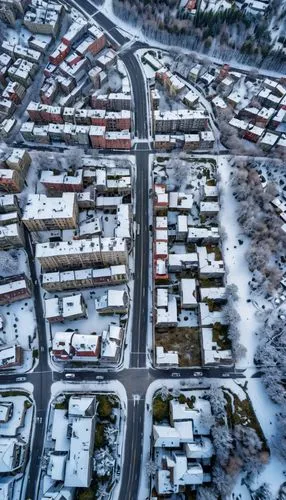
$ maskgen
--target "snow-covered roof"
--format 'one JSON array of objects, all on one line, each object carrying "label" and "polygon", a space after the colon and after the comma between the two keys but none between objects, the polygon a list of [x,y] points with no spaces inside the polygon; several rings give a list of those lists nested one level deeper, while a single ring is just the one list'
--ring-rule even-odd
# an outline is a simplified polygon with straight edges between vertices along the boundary
[{"label": "snow-covered roof", "polygon": [[185,443],[184,447],[186,454],[187,458],[194,459],[206,458],[210,458],[213,456],[214,452],[213,446],[211,440],[207,437],[201,437],[195,439],[194,442],[190,443]]},{"label": "snow-covered roof", "polygon": [[126,251],[126,241],[121,238],[105,238],[95,237],[88,240],[85,239],[51,243],[40,243],[36,244],[36,256],[37,258],[61,255],[72,255],[88,253],[103,252],[119,252]]},{"label": "snow-covered roof", "polygon": [[197,265],[198,263],[198,256],[196,252],[190,252],[192,253],[178,254],[180,253],[173,254],[169,254],[169,257],[168,262],[170,271],[176,268],[180,268]]},{"label": "snow-covered roof", "polygon": [[185,279],[181,279],[181,307],[194,307],[197,305],[196,292],[196,281],[195,279],[191,279],[183,278]]},{"label": "snow-covered roof", "polygon": [[157,365],[169,365],[178,366],[179,362],[178,352],[176,351],[164,351],[164,348],[160,346],[156,346],[156,359]]},{"label": "snow-covered roof", "polygon": [[65,486],[74,487],[81,487],[85,488],[89,487],[91,478],[91,454],[93,450],[94,442],[94,427],[95,423],[94,416],[90,418],[74,418],[72,422],[72,429],[70,443],[69,457],[66,464],[65,476],[65,480],[64,482]]},{"label": "snow-covered roof", "polygon": [[180,444],[180,436],[178,432],[175,428],[168,425],[153,425],[154,446],[157,447],[167,446],[170,447],[178,447]]},{"label": "snow-covered roof", "polygon": [[169,195],[169,208],[172,209],[182,210],[186,210],[190,211],[193,205],[193,195],[191,194],[186,194],[182,192],[170,192]]},{"label": "snow-covered roof", "polygon": [[36,220],[34,219],[40,220],[64,218],[72,218],[74,214],[76,199],[75,193],[62,193],[62,197],[48,197],[44,194],[29,194],[24,210],[22,219],[23,221],[31,219]]},{"label": "snow-covered roof", "polygon": [[157,317],[156,324],[157,326],[169,324],[177,324],[178,319],[177,316],[177,301],[175,295],[173,295],[169,293],[168,298],[168,306],[166,307],[157,307]]},{"label": "snow-covered roof", "polygon": [[[75,395],[77,396],[71,396],[69,400],[68,410],[69,416],[77,416],[75,417],[81,416],[83,417],[87,415],[87,414],[93,406],[93,405],[95,401],[95,397],[93,396],[85,396],[79,395],[81,396]],[[93,412],[94,414],[94,409]]]}]

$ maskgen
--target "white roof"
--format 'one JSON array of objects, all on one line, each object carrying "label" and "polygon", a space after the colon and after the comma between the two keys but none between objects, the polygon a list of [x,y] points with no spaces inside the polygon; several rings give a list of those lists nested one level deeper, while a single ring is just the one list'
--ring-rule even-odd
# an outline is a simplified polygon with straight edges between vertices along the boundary
[{"label": "white roof", "polygon": [[179,253],[173,254],[169,254],[169,266],[170,270],[175,267],[177,267],[181,268],[185,266],[192,265],[196,265],[198,262],[198,257],[197,253],[193,252],[192,253],[180,254]]},{"label": "white roof", "polygon": [[24,209],[22,220],[36,219],[41,220],[57,218],[69,218],[73,217],[76,200],[76,196],[75,193],[63,193],[61,197],[48,197],[44,194],[32,194],[28,195],[27,202]]},{"label": "white roof", "polygon": [[200,201],[200,211],[202,214],[206,212],[216,214],[219,212],[220,208],[219,203],[215,201],[209,201],[211,202],[206,201],[202,201],[201,203]]},{"label": "white roof", "polygon": [[19,279],[19,280],[8,282],[9,283],[0,284],[0,295],[8,293],[12,291],[22,290],[23,289],[27,289],[27,285],[25,279]]},{"label": "white roof", "polygon": [[179,233],[184,232],[182,233],[187,233],[188,231],[188,216],[186,215],[178,215],[177,220],[177,230]]},{"label": "white roof", "polygon": [[70,442],[70,447],[69,458],[66,464],[65,479],[64,486],[75,487],[82,487],[86,488],[90,485],[91,475],[91,454],[93,447],[94,434],[93,436],[94,418],[75,418],[72,423],[72,430]]},{"label": "white roof", "polygon": [[157,307],[157,320],[156,322],[157,326],[170,323],[173,324],[173,323],[177,323],[178,320],[177,315],[177,301],[175,295],[169,294],[168,297],[168,306],[166,307]]},{"label": "white roof", "polygon": [[169,447],[175,447],[179,446],[180,442],[180,436],[178,432],[175,428],[168,425],[153,425],[153,433],[155,445],[156,447],[159,446],[167,445]]},{"label": "white roof", "polygon": [[188,306],[188,305],[192,306],[196,306],[197,305],[196,292],[196,280],[194,279],[188,279],[184,278],[186,279],[181,279],[181,307]]},{"label": "white roof", "polygon": [[207,299],[213,300],[222,299],[226,298],[226,291],[225,287],[224,287],[202,288],[201,286],[200,291],[201,298],[203,301]]},{"label": "white roof", "polygon": [[12,363],[16,361],[16,345],[12,345],[14,346],[8,346],[0,349],[0,367],[5,367],[5,365]]},{"label": "white roof", "polygon": [[196,110],[182,109],[178,109],[180,110],[165,111],[155,110],[154,113],[154,117],[155,121],[160,120],[172,121],[173,120],[195,120],[199,119],[206,120],[207,116],[203,110]]},{"label": "white roof", "polygon": [[191,209],[193,205],[193,195],[191,194],[186,194],[182,192],[170,192],[169,195],[169,208],[172,209],[172,208],[186,210],[191,210]]},{"label": "white roof", "polygon": [[158,346],[156,348],[156,361],[158,365],[176,365],[176,367],[179,363],[178,351],[164,351],[164,347]]},{"label": "white roof", "polygon": [[167,217],[157,216],[155,219],[155,224],[157,229],[167,229],[168,227],[168,221]]},{"label": "white roof", "polygon": [[93,403],[95,401],[95,397],[91,396],[84,396],[80,395],[82,396],[71,396],[69,400],[68,413],[73,416],[85,416],[87,411]]},{"label": "white roof", "polygon": [[69,440],[67,437],[67,432],[69,421],[66,415],[66,409],[54,409],[53,417],[52,430],[52,440],[55,441],[55,451],[69,451]]},{"label": "white roof", "polygon": [[194,442],[190,443],[186,443],[184,446],[186,454],[187,457],[193,459],[207,458],[211,458],[213,456],[214,452],[213,446],[211,440],[207,437],[200,437],[199,439],[195,439]]},{"label": "white roof", "polygon": [[156,289],[157,297],[157,307],[167,307],[168,305],[168,288],[158,288]]},{"label": "white roof", "polygon": [[48,473],[54,481],[64,481],[65,466],[67,458],[67,454],[61,455],[51,453],[48,468]]},{"label": "white roof", "polygon": [[88,240],[86,239],[52,243],[40,243],[36,244],[36,258],[55,256],[58,255],[71,255],[100,252],[126,252],[126,241],[121,238],[106,238],[94,237]]}]

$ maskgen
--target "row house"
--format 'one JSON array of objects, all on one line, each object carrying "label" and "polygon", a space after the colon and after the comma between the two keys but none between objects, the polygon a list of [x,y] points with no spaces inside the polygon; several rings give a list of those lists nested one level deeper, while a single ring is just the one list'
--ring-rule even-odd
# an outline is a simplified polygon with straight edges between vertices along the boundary
[{"label": "row house", "polygon": [[16,301],[26,299],[32,297],[32,283],[23,272],[22,274],[11,276],[4,278],[0,279],[0,305],[10,304]]},{"label": "row house", "polygon": [[89,65],[88,59],[82,57],[75,53],[71,53],[59,66],[60,71],[64,76],[69,77],[74,79],[78,82],[86,75]]},{"label": "row house", "polygon": [[74,229],[77,227],[78,217],[78,212],[77,199],[75,193],[63,193],[61,197],[53,197],[49,198],[44,194],[32,194],[28,196],[27,202],[23,211],[22,220],[29,231],[43,231],[55,229]]},{"label": "row house", "polygon": [[49,193],[64,192],[81,192],[83,189],[83,170],[79,169],[72,173],[56,173],[50,170],[45,170],[41,172],[40,182],[45,186]]},{"label": "row house", "polygon": [[96,60],[98,66],[105,70],[111,67],[115,63],[117,59],[117,55],[115,51],[113,49],[109,49],[103,53],[99,58],[98,56],[97,62]]},{"label": "row house", "polygon": [[11,100],[6,98],[4,98],[0,100],[0,108],[1,120],[3,117],[4,114],[5,118],[7,117],[11,117],[14,113],[16,108],[16,104]]},{"label": "row house", "polygon": [[126,265],[116,265],[108,267],[92,269],[94,268],[74,270],[70,271],[52,272],[42,273],[42,287],[47,291],[51,292],[67,290],[77,290],[83,288],[92,288],[102,286],[113,286],[126,283],[128,277]]},{"label": "row house", "polygon": [[52,38],[50,37],[46,37],[44,38],[36,36],[30,36],[28,40],[28,44],[30,48],[35,50],[44,54],[48,53],[51,44]]},{"label": "row house", "polygon": [[60,74],[56,74],[54,78],[57,83],[59,87],[60,91],[66,95],[70,94],[73,90],[74,91],[77,85],[76,81],[75,79],[71,77],[67,77]]},{"label": "row house", "polygon": [[122,238],[107,238],[93,237],[95,238],[52,243],[40,243],[36,244],[36,256],[44,271],[61,269],[84,268],[96,265],[101,265],[106,266],[124,264],[128,263],[128,253],[126,240]]},{"label": "row house", "polygon": [[2,49],[7,53],[14,59],[21,58],[30,62],[37,64],[39,64],[41,60],[42,56],[41,52],[40,52],[36,50],[12,43],[8,41],[4,41],[2,44]]}]

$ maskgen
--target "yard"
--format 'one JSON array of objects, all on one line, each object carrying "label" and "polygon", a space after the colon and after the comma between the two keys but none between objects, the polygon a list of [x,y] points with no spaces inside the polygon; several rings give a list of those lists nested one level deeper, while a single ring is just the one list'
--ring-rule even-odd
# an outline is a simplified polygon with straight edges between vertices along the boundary
[{"label": "yard", "polygon": [[183,367],[196,366],[201,366],[201,351],[199,329],[197,328],[187,328],[181,327],[179,328],[172,328],[164,330],[156,331],[155,338],[156,342],[156,346],[161,346],[168,351],[177,351],[179,355],[179,366]]}]

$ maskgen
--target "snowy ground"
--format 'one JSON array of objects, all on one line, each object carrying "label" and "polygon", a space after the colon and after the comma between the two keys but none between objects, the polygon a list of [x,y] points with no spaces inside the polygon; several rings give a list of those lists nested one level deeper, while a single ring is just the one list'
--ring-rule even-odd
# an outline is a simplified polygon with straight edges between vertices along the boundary
[{"label": "snowy ground", "polygon": [[[285,482],[286,472],[286,465],[284,460],[279,451],[279,444],[277,436],[279,435],[279,431],[277,419],[277,414],[279,411],[279,406],[272,402],[267,395],[260,379],[248,379],[248,389],[247,391],[252,402],[253,407],[269,446],[271,455],[269,462],[258,476],[253,485],[255,489],[265,483],[269,485],[274,498],[277,498],[278,491],[281,484]],[[243,500],[250,500],[250,496],[245,486],[242,486],[239,479],[234,490],[234,495],[239,495],[240,493]]]},{"label": "snowy ground", "polygon": [[[220,212],[220,221],[223,228],[225,229],[227,236],[223,243],[223,256],[228,273],[227,278],[227,284],[236,284],[238,288],[238,292],[239,300],[235,303],[235,307],[241,319],[238,325],[240,332],[240,341],[247,349],[246,356],[237,363],[238,368],[253,368],[253,359],[259,339],[255,334],[260,324],[257,315],[257,310],[253,303],[247,301],[250,299],[248,282],[252,279],[252,275],[248,269],[245,255],[249,241],[242,233],[241,229],[237,221],[237,216],[236,212],[238,205],[232,194],[231,179],[230,172],[231,168],[226,157],[220,156],[218,159],[218,171],[221,177],[220,188],[221,186],[221,194],[220,199],[222,208]],[[238,240],[244,241],[241,246]]]},{"label": "snowy ground", "polygon": [[[9,304],[0,307],[0,313],[4,321],[4,325],[2,330],[0,330],[0,345],[17,343],[24,349],[23,356],[23,365],[15,370],[24,373],[32,368],[33,360],[31,349],[36,349],[38,345],[37,338],[37,330],[33,296],[32,297]],[[1,266],[1,275],[6,277],[14,274],[25,273],[30,279],[30,271],[27,256],[23,248],[18,250],[12,250],[8,252],[0,252]]]}]

